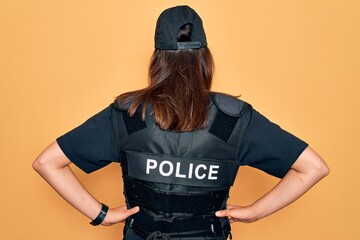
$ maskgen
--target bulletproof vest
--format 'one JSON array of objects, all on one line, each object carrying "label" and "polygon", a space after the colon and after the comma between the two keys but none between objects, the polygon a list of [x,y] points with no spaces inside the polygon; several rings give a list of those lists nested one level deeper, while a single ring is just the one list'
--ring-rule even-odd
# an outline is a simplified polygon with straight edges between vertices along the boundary
[{"label": "bulletproof vest", "polygon": [[124,183],[124,194],[128,208],[139,206],[141,211],[127,219],[126,226],[134,228],[138,234],[148,239],[226,239],[230,233],[230,227],[227,218],[217,218],[214,213],[219,210],[226,208],[226,203],[229,196],[229,190],[235,179],[240,163],[238,159],[238,153],[241,146],[241,142],[251,114],[251,105],[227,95],[211,93],[209,97],[208,123],[204,128],[188,132],[178,132],[161,130],[155,122],[151,107],[147,108],[145,122],[141,118],[141,107],[131,118],[127,113],[130,103],[120,106],[119,102],[114,103],[116,110],[113,117]]}]

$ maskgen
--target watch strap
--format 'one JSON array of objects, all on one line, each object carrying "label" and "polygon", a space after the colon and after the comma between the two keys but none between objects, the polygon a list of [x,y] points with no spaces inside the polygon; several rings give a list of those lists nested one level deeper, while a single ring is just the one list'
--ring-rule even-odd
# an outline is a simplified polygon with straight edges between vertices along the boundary
[{"label": "watch strap", "polygon": [[105,218],[107,214],[109,207],[103,203],[101,203],[102,205],[102,207],[99,214],[98,215],[94,220],[90,222],[91,225],[96,226],[100,224],[101,224],[101,223]]}]

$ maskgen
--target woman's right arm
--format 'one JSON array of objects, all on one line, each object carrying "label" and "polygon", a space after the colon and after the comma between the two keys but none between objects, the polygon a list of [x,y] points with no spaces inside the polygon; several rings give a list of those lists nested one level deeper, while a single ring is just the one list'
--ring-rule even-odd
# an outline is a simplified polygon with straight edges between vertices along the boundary
[{"label": "woman's right arm", "polygon": [[[55,190],[58,194],[79,211],[92,220],[96,218],[101,209],[101,203],[85,189],[71,169],[69,165],[71,162],[65,155],[57,143],[58,142],[53,142],[41,153],[33,163],[34,170],[38,172]],[[129,209],[125,206],[109,209],[108,213],[101,224],[105,226],[111,225],[119,222],[123,222],[126,218],[134,214],[140,210],[136,207]]]},{"label": "woman's right arm", "polygon": [[256,221],[269,215],[283,208],[299,198],[319,181],[330,173],[327,165],[319,155],[308,146],[302,153],[291,167],[287,173],[275,187],[262,197],[249,206],[242,206],[228,205],[226,210],[223,210],[216,212],[216,216],[221,217],[230,217],[230,222],[243,222],[248,223]]}]

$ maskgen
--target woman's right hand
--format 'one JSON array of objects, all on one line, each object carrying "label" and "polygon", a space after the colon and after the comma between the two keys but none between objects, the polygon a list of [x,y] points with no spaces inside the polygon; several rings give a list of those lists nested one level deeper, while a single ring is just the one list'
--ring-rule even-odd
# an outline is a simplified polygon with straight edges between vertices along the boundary
[{"label": "woman's right hand", "polygon": [[293,164],[286,174],[273,189],[249,206],[243,207],[231,205],[227,205],[227,209],[216,212],[216,216],[221,217],[229,217],[231,222],[253,222],[265,217],[281,209],[296,200],[312,187],[315,184],[329,173],[329,169],[326,164],[318,154],[308,146]]},{"label": "woman's right hand", "polygon": [[218,217],[228,217],[230,223],[239,222],[250,223],[258,220],[253,217],[254,214],[251,208],[251,206],[239,206],[227,204],[227,209],[218,211],[214,214]]},{"label": "woman's right hand", "polygon": [[140,209],[138,206],[129,209],[128,210],[126,206],[122,206],[120,207],[109,209],[107,214],[101,225],[106,226],[110,226],[117,223],[122,222],[123,222],[130,216],[137,213]]}]

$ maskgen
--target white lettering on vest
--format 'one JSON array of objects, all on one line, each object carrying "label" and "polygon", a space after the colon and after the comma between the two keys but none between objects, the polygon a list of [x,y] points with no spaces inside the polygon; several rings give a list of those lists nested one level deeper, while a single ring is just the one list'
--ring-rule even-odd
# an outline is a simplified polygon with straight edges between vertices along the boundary
[{"label": "white lettering on vest", "polygon": [[180,174],[180,169],[181,165],[180,167],[180,162],[177,162],[176,167],[176,172],[175,177],[182,178],[186,178],[186,175],[184,174]]},{"label": "white lettering on vest", "polygon": [[218,180],[217,174],[220,167],[219,165],[211,165],[207,166],[204,164],[194,165],[193,163],[189,163],[188,168],[185,166],[182,167],[181,162],[176,162],[175,173],[174,172],[174,163],[168,160],[162,161],[158,166],[158,161],[153,159],[147,159],[146,166],[146,174],[150,174],[150,172],[157,169],[161,176],[168,177],[172,175],[176,178],[185,178],[192,179],[194,175],[194,177],[199,180],[203,180],[207,177],[208,180]]},{"label": "white lettering on vest", "polygon": [[[171,175],[173,172],[173,168],[174,170],[173,164],[169,161],[166,160],[166,161],[161,162],[159,166],[159,171],[162,176],[166,176],[166,177]],[[166,163],[169,167],[169,170],[166,174],[164,171],[164,166]]]},{"label": "white lettering on vest", "polygon": [[157,165],[157,161],[153,159],[147,159],[146,170],[146,174],[149,174],[150,173],[150,169],[156,169]]},{"label": "white lettering on vest", "polygon": [[219,166],[217,165],[210,165],[209,169],[209,173],[208,178],[210,180],[217,180],[217,176],[216,175],[218,172],[219,171],[214,169],[219,169]]},{"label": "white lettering on vest", "polygon": [[202,168],[205,170],[207,169],[206,165],[202,164],[201,164],[197,166],[196,166],[195,170],[195,174],[196,178],[200,179],[204,179],[206,176],[206,174],[205,173],[200,176],[199,173],[199,169]]},{"label": "white lettering on vest", "polygon": [[188,178],[191,179],[192,177],[193,168],[193,164],[191,163],[190,162],[189,167]]}]

